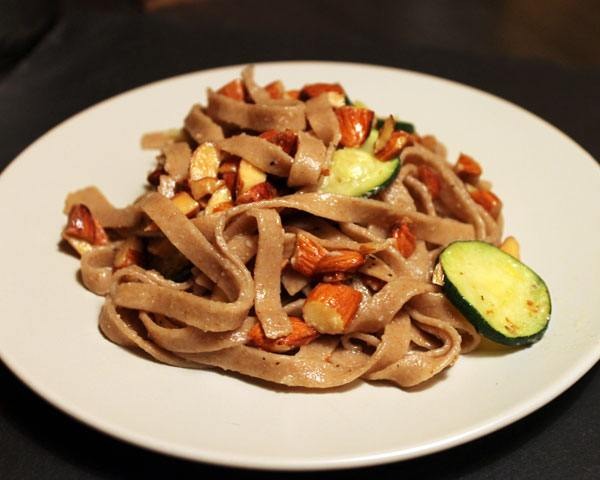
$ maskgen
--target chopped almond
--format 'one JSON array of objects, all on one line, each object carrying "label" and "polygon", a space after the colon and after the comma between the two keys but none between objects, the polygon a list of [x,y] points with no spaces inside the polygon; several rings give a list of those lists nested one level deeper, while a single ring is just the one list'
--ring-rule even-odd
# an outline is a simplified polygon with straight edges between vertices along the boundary
[{"label": "chopped almond", "polygon": [[354,272],[365,263],[365,256],[358,251],[350,250],[336,250],[328,253],[322,257],[316,267],[316,273],[350,272]]},{"label": "chopped almond", "polygon": [[344,106],[335,109],[336,114],[340,128],[341,138],[340,144],[345,147],[358,147],[363,144],[369,135],[373,123],[374,113],[372,110],[350,106]]},{"label": "chopped almond", "polygon": [[496,220],[502,208],[502,203],[500,199],[494,194],[490,190],[477,189],[470,192],[470,194],[474,201],[480,205]]},{"label": "chopped almond", "polygon": [[389,115],[384,121],[382,126],[379,130],[377,139],[374,146],[374,151],[378,152],[382,150],[391,138],[392,134],[395,129],[395,120],[393,116]]},{"label": "chopped almond", "polygon": [[332,334],[338,334],[343,333],[345,329],[354,317],[359,307],[362,297],[361,293],[349,286],[337,283],[319,283],[309,294],[302,309],[305,322],[312,326],[321,333]]},{"label": "chopped almond", "polygon": [[299,95],[300,99],[305,100],[316,97],[322,94],[326,94],[331,106],[336,107],[341,107],[345,105],[346,101],[346,95],[344,89],[338,83],[316,83],[304,86]]},{"label": "chopped almond", "polygon": [[282,99],[284,95],[284,91],[285,91],[283,83],[280,81],[274,81],[265,86],[264,88],[268,93],[272,99]]},{"label": "chopped almond", "polygon": [[409,226],[409,221],[403,220],[397,225],[392,229],[392,235],[396,240],[396,244],[397,248],[404,258],[409,258],[413,253],[416,247],[416,239]]},{"label": "chopped almond", "polygon": [[205,210],[206,214],[218,213],[228,209],[232,207],[233,205],[231,193],[228,188],[224,185],[223,185],[215,191],[210,198],[206,206]]},{"label": "chopped almond", "polygon": [[77,238],[66,235],[63,231],[63,238],[81,257],[84,254],[93,250],[94,246],[88,242]]},{"label": "chopped almond", "polygon": [[222,161],[218,168],[218,174],[229,173],[237,173],[240,161],[240,158],[236,156],[230,156]]},{"label": "chopped almond", "polygon": [[278,193],[274,186],[268,182],[264,182],[254,186],[247,191],[242,194],[237,196],[236,200],[236,204],[251,203],[264,200],[269,200],[275,198],[278,194]]},{"label": "chopped almond", "polygon": [[293,269],[306,276],[311,277],[315,274],[317,266],[321,259],[328,253],[326,249],[319,244],[303,234],[298,234],[296,238],[296,244],[294,252],[290,260],[290,263]]},{"label": "chopped almond", "polygon": [[477,183],[479,177],[482,173],[482,169],[479,163],[469,156],[463,153],[461,153],[454,167],[454,171],[457,175],[460,178],[464,181],[473,184]]},{"label": "chopped almond", "polygon": [[343,88],[340,84],[336,83],[315,83],[306,85],[301,90],[299,95],[300,99],[305,100],[316,97],[324,93],[334,92],[345,98],[345,92]]},{"label": "chopped almond", "polygon": [[300,94],[300,90],[289,90],[284,93],[284,98],[288,99],[297,100],[299,99]]},{"label": "chopped almond", "polygon": [[72,206],[68,216],[67,226],[64,231],[64,235],[68,237],[79,239],[95,246],[100,245],[104,245],[108,243],[108,237],[104,229],[93,215],[87,206],[83,204],[77,204]]},{"label": "chopped almond", "polygon": [[249,343],[263,350],[276,353],[285,353],[311,342],[319,336],[316,330],[301,319],[296,317],[289,317],[292,327],[292,331],[289,335],[276,339],[270,339],[266,337],[261,325],[258,321],[253,325],[248,334]]},{"label": "chopped almond", "polygon": [[508,236],[502,243],[499,248],[506,253],[512,256],[518,260],[520,260],[520,246],[516,238],[512,236]]},{"label": "chopped almond", "polygon": [[273,130],[269,130],[262,133],[260,137],[265,139],[274,144],[279,146],[286,153],[291,156],[295,155],[297,148],[297,134],[291,130],[287,129],[283,131]]},{"label": "chopped almond", "polygon": [[220,157],[216,145],[210,142],[205,142],[198,146],[194,151],[191,157],[189,167],[189,180],[199,180],[203,178],[210,177],[216,178],[220,163]]},{"label": "chopped almond", "polygon": [[113,263],[113,267],[115,270],[134,265],[141,265],[143,258],[143,245],[141,240],[137,237],[129,237],[117,249]]},{"label": "chopped almond", "polygon": [[413,135],[410,134],[404,131],[395,131],[391,133],[390,137],[381,149],[375,151],[375,156],[381,160],[390,160],[398,156],[404,148],[413,144]]},{"label": "chopped almond", "polygon": [[185,215],[188,217],[192,217],[198,213],[199,209],[199,203],[186,192],[183,191],[176,194],[171,200],[176,207]]},{"label": "chopped almond", "polygon": [[170,175],[164,174],[165,175],[160,175],[157,190],[160,194],[167,198],[171,198],[175,195],[175,191],[177,182]]},{"label": "chopped almond", "polygon": [[239,165],[241,161],[239,157],[232,156],[227,159],[221,162],[219,167],[218,172],[221,178],[225,184],[232,194],[232,196],[235,194],[236,190],[237,181]]},{"label": "chopped almond", "polygon": [[239,101],[244,101],[245,97],[245,89],[242,81],[238,78],[233,80],[222,87],[216,92],[218,93]]},{"label": "chopped almond", "polygon": [[188,185],[192,196],[194,200],[198,201],[207,196],[213,193],[225,183],[224,181],[213,177],[207,177],[197,180],[188,180]]},{"label": "chopped almond", "polygon": [[227,201],[219,204],[213,209],[212,213],[217,213],[225,211],[230,209],[233,208],[234,204],[232,201]]},{"label": "chopped almond", "polygon": [[438,262],[434,268],[433,267],[431,282],[432,283],[439,286],[444,286],[445,282],[445,275],[442,266],[440,262]]},{"label": "chopped almond", "polygon": [[438,172],[432,168],[426,165],[419,165],[418,169],[417,174],[418,179],[426,186],[433,200],[438,199],[441,189],[441,184],[442,186],[441,178]]},{"label": "chopped almond", "polygon": [[[250,190],[257,185],[264,183],[267,179],[267,174],[249,162],[242,159],[239,163],[237,171],[236,198],[239,197]],[[249,202],[241,202],[245,204]]]}]

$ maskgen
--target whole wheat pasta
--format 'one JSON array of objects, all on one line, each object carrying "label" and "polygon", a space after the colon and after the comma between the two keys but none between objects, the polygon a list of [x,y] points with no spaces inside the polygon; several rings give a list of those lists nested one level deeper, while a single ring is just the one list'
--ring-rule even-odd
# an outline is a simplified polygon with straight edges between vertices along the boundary
[{"label": "whole wheat pasta", "polygon": [[[239,78],[215,91],[209,89],[207,106],[193,105],[178,133],[153,134],[147,145],[163,142],[156,169],[147,177],[153,188],[125,209],[115,208],[94,186],[69,194],[64,205],[70,221],[62,236],[80,252],[82,277],[86,288],[106,299],[100,315],[100,328],[108,339],[124,347],[141,350],[154,359],[177,367],[214,367],[293,387],[332,388],[361,379],[390,382],[409,388],[433,378],[479,345],[480,335],[446,299],[433,279],[439,250],[455,240],[481,239],[498,245],[502,234],[502,216],[479,205],[469,192],[480,187],[479,179],[461,177],[446,157],[446,149],[432,137],[403,132],[407,143],[395,153],[402,167],[384,187],[367,198],[323,191],[320,187],[328,175],[332,153],[348,145],[348,136],[360,131],[358,123],[348,132],[347,118],[363,118],[366,109],[349,103],[339,84],[312,84],[299,91],[286,91],[280,81],[261,87],[255,82],[252,67],[247,67]],[[329,308],[351,313],[341,327],[332,320],[325,326],[309,319],[309,313]],[[366,131],[376,131],[372,114]],[[316,292],[334,292],[330,298],[318,297]]]}]

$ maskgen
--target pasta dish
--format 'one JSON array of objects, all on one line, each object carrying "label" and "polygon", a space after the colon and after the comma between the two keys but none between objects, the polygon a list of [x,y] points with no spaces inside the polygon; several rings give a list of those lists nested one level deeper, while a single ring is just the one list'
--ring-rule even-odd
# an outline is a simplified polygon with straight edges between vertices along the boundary
[{"label": "pasta dish", "polygon": [[[465,153],[450,161],[444,145],[431,135],[420,135],[411,124],[390,116],[379,116],[365,104],[351,99],[340,83],[313,83],[291,91],[280,81],[258,86],[251,65],[237,78],[216,90],[208,89],[206,105],[193,105],[180,128],[144,134],[141,147],[157,151],[156,167],[147,177],[147,192],[125,208],[115,208],[95,186],[69,193],[64,204],[68,220],[62,236],[80,254],[82,282],[91,291],[105,298],[98,322],[103,335],[120,346],[141,350],[157,361],[179,367],[213,367],[292,387],[331,388],[361,379],[386,381],[409,388],[431,379],[455,363],[460,356],[477,348],[482,336],[511,345],[531,344],[541,338],[549,321],[550,302],[544,282],[518,260],[518,244],[513,237],[503,238],[502,203],[482,176],[481,164]],[[518,305],[498,299],[509,296],[524,299]],[[500,281],[505,274],[515,281]]]}]

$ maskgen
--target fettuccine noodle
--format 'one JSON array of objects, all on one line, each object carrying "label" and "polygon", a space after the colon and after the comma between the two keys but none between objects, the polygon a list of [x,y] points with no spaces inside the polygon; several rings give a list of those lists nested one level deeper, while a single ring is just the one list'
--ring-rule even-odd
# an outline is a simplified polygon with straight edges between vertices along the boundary
[{"label": "fettuccine noodle", "polygon": [[[105,298],[99,321],[103,335],[118,345],[143,351],[155,360],[178,367],[213,367],[292,387],[333,388],[360,379],[392,382],[402,387],[413,387],[434,377],[479,345],[480,337],[472,325],[450,304],[433,280],[439,250],[455,240],[480,239],[498,246],[502,233],[502,216],[482,203],[473,192],[488,192],[490,187],[477,176],[465,177],[446,157],[445,147],[433,138],[411,133],[397,153],[401,167],[393,180],[371,198],[329,193],[321,189],[336,150],[344,147],[345,124],[340,120],[339,109],[360,107],[340,105],[322,83],[320,93],[285,91],[280,81],[261,88],[254,81],[252,67],[247,67],[240,78],[217,91],[208,90],[208,106],[193,105],[180,130],[145,135],[145,146],[160,149],[157,170],[148,176],[154,188],[124,209],[115,208],[94,186],[67,195],[65,210],[71,217],[63,235],[81,254],[81,273],[86,288]],[[340,312],[356,299],[354,311],[340,324],[321,324],[322,317],[310,318],[309,302],[335,306],[335,299],[317,299],[315,291],[348,293]],[[328,261],[309,274],[299,264],[305,248],[311,248]],[[250,169],[260,181],[254,185],[243,184],[242,168]],[[206,158],[218,159],[209,169]],[[341,259],[356,262],[349,268]]]}]

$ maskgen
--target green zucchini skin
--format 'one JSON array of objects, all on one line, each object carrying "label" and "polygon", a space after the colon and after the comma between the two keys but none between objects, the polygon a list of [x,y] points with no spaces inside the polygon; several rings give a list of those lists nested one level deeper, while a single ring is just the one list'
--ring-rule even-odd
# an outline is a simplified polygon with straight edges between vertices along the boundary
[{"label": "green zucchini skin", "polygon": [[[358,197],[369,197],[375,195],[388,186],[396,177],[400,171],[401,163],[399,157],[384,161],[380,160],[373,155],[373,148],[379,132],[372,128],[370,135],[363,145],[357,148],[343,148],[335,152],[330,169],[330,174],[324,181],[320,188],[321,192],[347,195]],[[361,172],[361,176],[356,176],[356,171]],[[348,179],[347,183],[339,179]]]},{"label": "green zucchini skin", "polygon": [[376,195],[382,191],[394,181],[397,176],[399,172],[401,167],[401,163],[399,159],[390,160],[395,163],[396,167],[392,174],[388,178],[388,179],[376,187],[368,191],[361,196],[368,198]]},{"label": "green zucchini skin", "polygon": [[[544,280],[526,265],[492,245],[481,241],[460,241],[451,243],[440,255],[440,260],[445,277],[443,291],[448,299],[483,336],[495,342],[510,346],[521,346],[533,344],[541,339],[547,330],[551,314],[551,298]],[[482,264],[474,267],[466,264],[464,271],[456,271],[449,258],[449,252],[460,250],[471,249],[471,260],[480,256]],[[509,325],[516,331],[510,332],[505,325],[499,325],[497,316],[489,313],[494,311],[497,304],[504,304],[509,301],[499,315],[502,316],[509,311],[512,318]],[[478,290],[477,276],[483,273],[488,279],[482,279],[482,283],[488,283],[492,280],[497,281],[492,288],[482,288]],[[483,311],[482,304],[476,305],[479,295],[492,308]],[[523,329],[527,334],[517,334],[516,329]],[[526,287],[532,293],[525,295],[522,289]],[[530,310],[532,304],[537,309],[535,314]],[[535,300],[530,305],[530,294]],[[467,288],[465,282],[470,283],[472,288]],[[512,285],[507,290],[506,285]],[[503,318],[508,322],[508,316]]]}]

